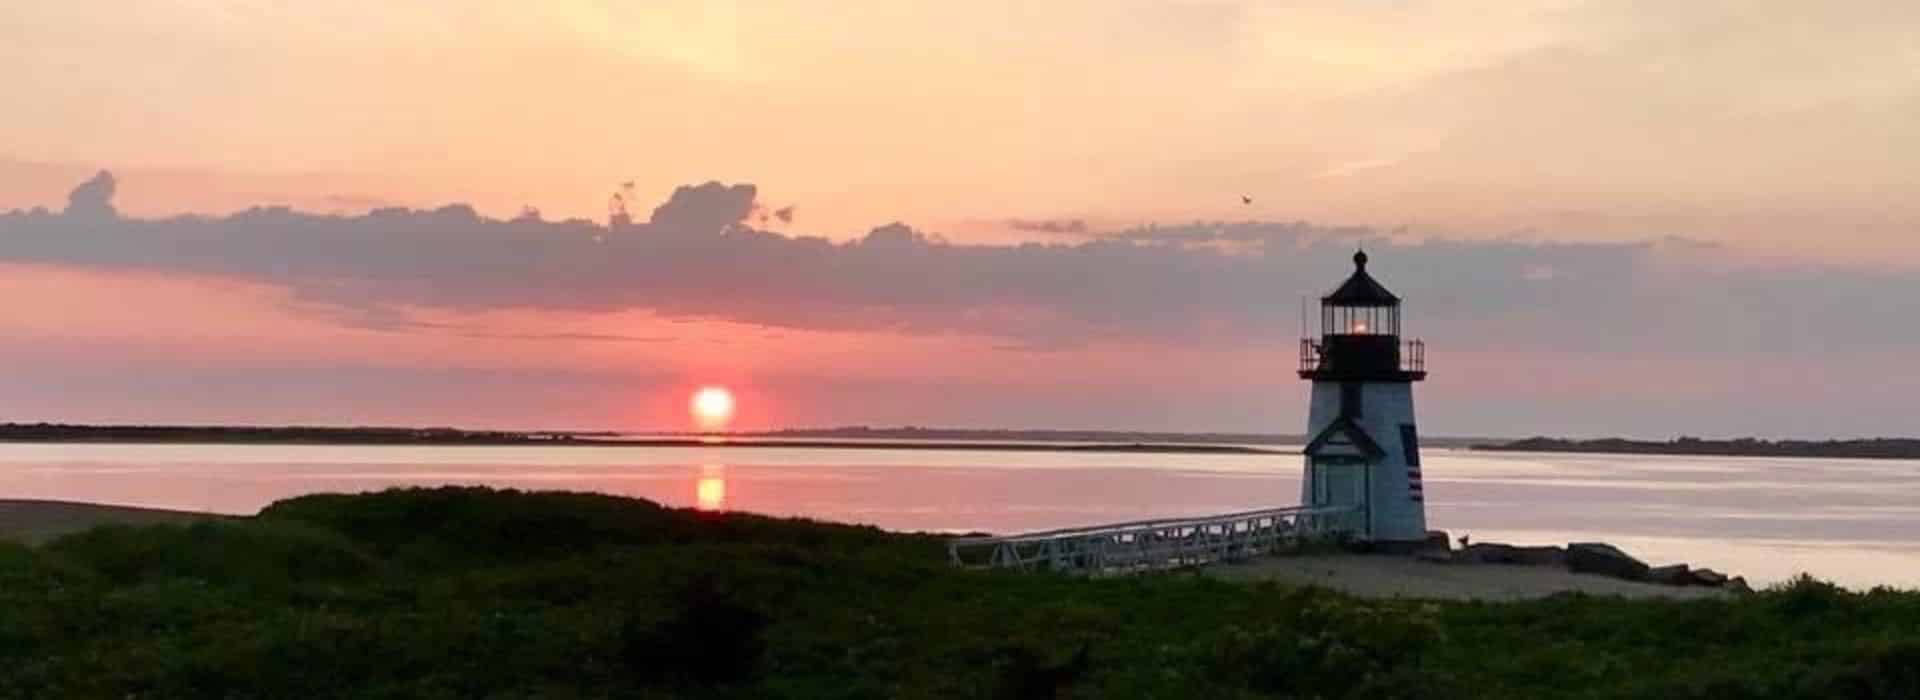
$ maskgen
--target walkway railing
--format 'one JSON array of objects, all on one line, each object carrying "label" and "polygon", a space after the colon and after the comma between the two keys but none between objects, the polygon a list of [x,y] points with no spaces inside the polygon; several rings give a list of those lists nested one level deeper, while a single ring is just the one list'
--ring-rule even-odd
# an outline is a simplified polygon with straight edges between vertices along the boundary
[{"label": "walkway railing", "polygon": [[1118,574],[1193,566],[1215,562],[1240,560],[1274,552],[1283,545],[1330,532],[1352,508],[1316,508],[1295,506],[1197,518],[1153,520],[1003,536],[954,538],[948,542],[950,562],[957,567],[981,569],[989,568],[1040,569],[1088,575]]}]

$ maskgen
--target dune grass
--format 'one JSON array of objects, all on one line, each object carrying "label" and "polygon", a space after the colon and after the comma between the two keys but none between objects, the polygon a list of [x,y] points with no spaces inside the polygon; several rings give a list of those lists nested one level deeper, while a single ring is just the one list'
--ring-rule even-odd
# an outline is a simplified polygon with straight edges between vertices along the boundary
[{"label": "dune grass", "polygon": [[1811,579],[1730,601],[1636,601],[1568,595],[1527,603],[1454,603],[1360,600],[1320,590],[1227,582],[1183,574],[1104,580],[950,570],[939,539],[836,524],[677,510],[613,496],[445,488],[304,497],[276,503],[254,518],[171,525],[101,527],[34,547],[0,542],[0,697],[788,697],[792,698],[1077,697],[1233,698],[1238,697],[1920,697],[1920,593],[1885,591],[1853,593]]}]

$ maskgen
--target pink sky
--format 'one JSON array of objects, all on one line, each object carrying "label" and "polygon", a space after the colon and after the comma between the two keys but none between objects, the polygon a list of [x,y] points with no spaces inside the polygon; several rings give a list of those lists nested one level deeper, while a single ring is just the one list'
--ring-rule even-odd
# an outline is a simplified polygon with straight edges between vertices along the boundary
[{"label": "pink sky", "polygon": [[[1430,433],[1912,435],[1903,400],[1920,386],[1905,370],[1920,338],[1906,311],[1920,284],[1912,258],[1920,206],[1920,53],[1907,34],[1920,10],[1893,3],[1398,2],[1315,5],[1225,1],[908,4],[616,3],[333,5],[204,0],[81,1],[0,7],[0,61],[14,67],[0,124],[0,208],[65,210],[69,191],[102,168],[115,173],[114,215],[0,218],[0,360],[31,371],[0,378],[0,420],[446,424],[477,427],[686,428],[685,394],[709,382],[736,388],[742,428],[849,423],[1290,432],[1300,427],[1305,387],[1291,375],[1298,300],[1338,283],[1355,243],[1375,249],[1383,281],[1409,299],[1409,330],[1432,341],[1433,378],[1419,394]],[[673,200],[672,219],[623,235],[602,228],[609,196],[630,180],[636,221]],[[333,218],[226,215],[258,205],[284,205]],[[418,210],[400,218],[360,217],[388,205]],[[752,188],[681,191],[711,179]],[[541,219],[509,225],[525,206]]]}]

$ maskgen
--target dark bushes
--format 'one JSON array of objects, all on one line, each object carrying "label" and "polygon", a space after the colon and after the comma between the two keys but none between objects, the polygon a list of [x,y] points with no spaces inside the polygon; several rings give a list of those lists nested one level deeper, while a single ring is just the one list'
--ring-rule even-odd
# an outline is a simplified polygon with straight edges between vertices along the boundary
[{"label": "dark bushes", "polygon": [[296,582],[335,581],[365,575],[374,565],[372,559],[338,533],[296,523],[245,522],[208,520],[185,525],[107,526],[57,539],[46,547],[48,553],[88,569],[120,584],[172,578],[199,579],[229,585],[289,586]]},{"label": "dark bushes", "polygon": [[1313,697],[1448,697],[1444,669],[1423,669],[1429,651],[1446,640],[1435,605],[1410,603],[1366,603],[1318,589],[1302,589],[1277,600],[1254,619],[1228,626],[1205,642],[1199,661],[1218,677],[1234,681],[1258,692]]},{"label": "dark bushes", "polygon": [[0,543],[0,699],[16,697],[1130,697],[1650,697],[1915,697],[1920,655],[1920,594],[1890,591],[1853,593],[1808,578],[1744,598],[1679,603],[1568,596],[1523,603],[1483,604],[1360,600],[1323,591],[1233,584],[1186,574],[1098,580],[951,570],[936,538],[798,520],[691,512],[610,496],[449,488],[301,498],[274,504],[259,517],[176,526],[101,528],[33,549]]},{"label": "dark bushes", "polygon": [[791,544],[837,551],[914,543],[930,549],[937,543],[884,533],[874,528],[736,514],[720,517],[694,511],[667,509],[648,501],[589,493],[552,492],[532,493],[475,487],[404,488],[359,495],[328,494],[299,497],[272,504],[261,512],[259,520],[304,523],[342,533],[356,543],[386,557],[423,567],[461,567],[562,558],[600,549],[669,544],[685,545],[727,543]]},{"label": "dark bushes", "polygon": [[760,662],[765,646],[761,636],[770,618],[721,590],[712,576],[701,576],[678,591],[674,613],[667,620],[650,624],[639,618],[630,618],[622,631],[623,658],[633,677],[645,681],[668,680],[701,684],[734,684],[747,680]]}]

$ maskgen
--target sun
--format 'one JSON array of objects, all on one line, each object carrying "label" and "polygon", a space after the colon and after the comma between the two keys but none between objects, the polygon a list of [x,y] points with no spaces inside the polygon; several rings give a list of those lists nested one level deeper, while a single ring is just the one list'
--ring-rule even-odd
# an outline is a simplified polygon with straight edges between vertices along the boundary
[{"label": "sun", "polygon": [[735,400],[733,394],[728,389],[718,386],[706,386],[699,389],[692,395],[689,406],[693,420],[702,430],[717,430],[725,428],[733,417],[735,410]]}]

